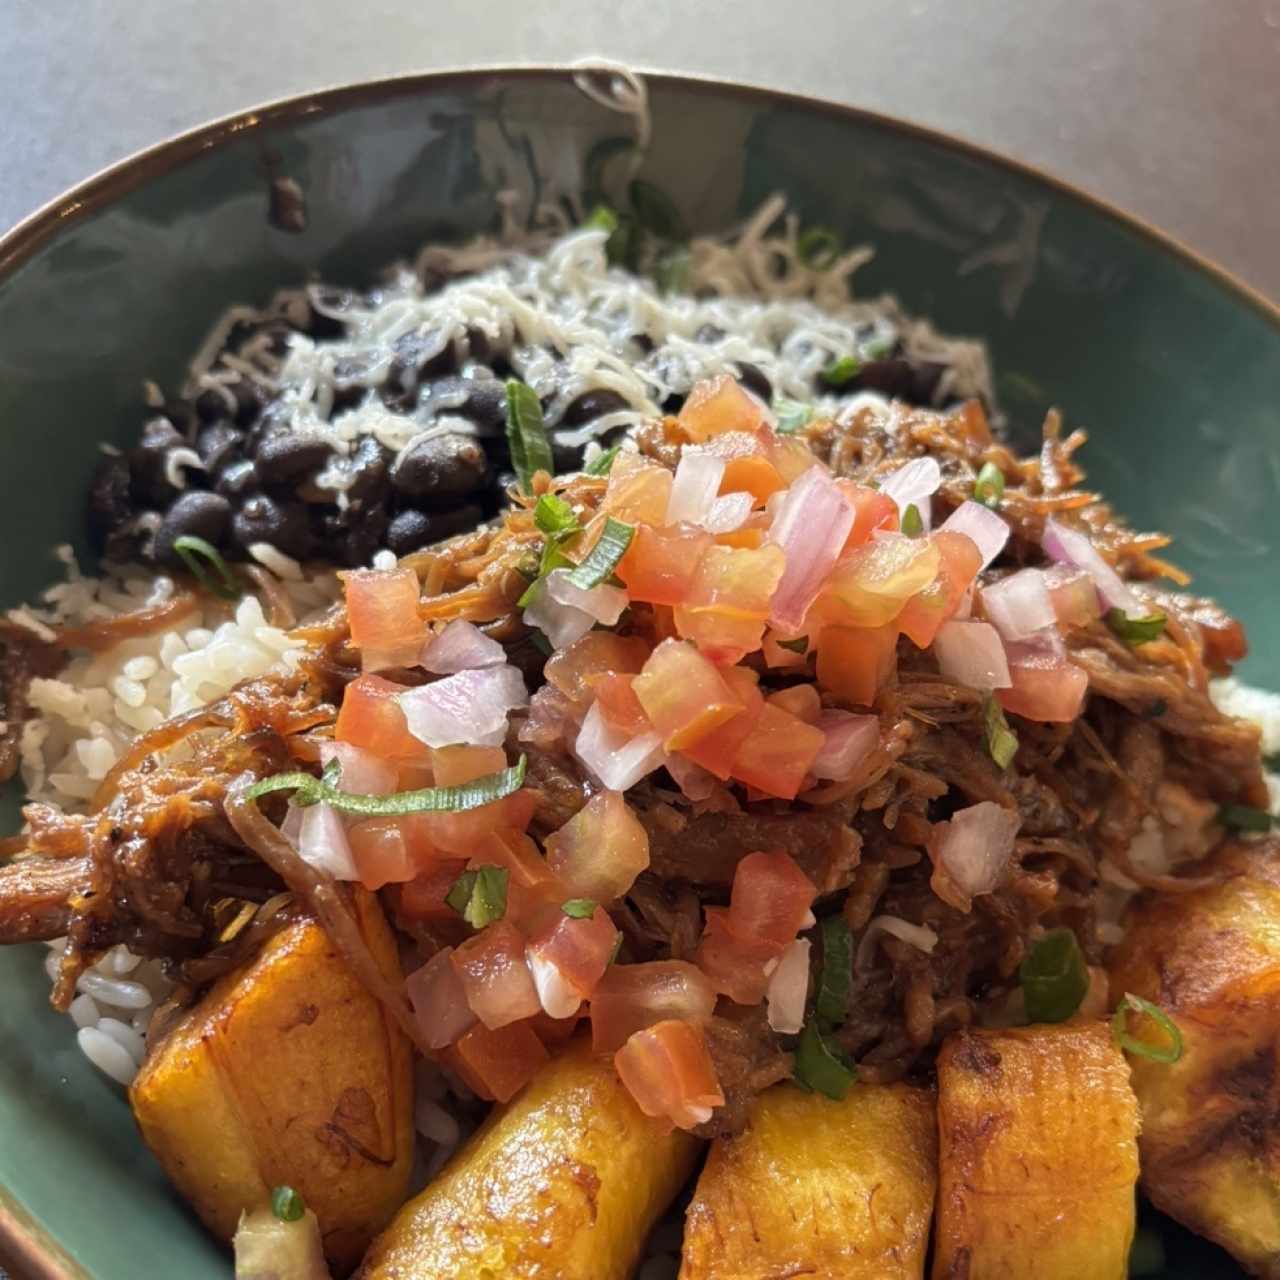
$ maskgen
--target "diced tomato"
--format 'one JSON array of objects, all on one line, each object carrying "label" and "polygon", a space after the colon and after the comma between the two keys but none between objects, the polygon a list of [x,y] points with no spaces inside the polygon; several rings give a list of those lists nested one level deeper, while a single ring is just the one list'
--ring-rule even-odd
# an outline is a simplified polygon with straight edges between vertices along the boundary
[{"label": "diced tomato", "polygon": [[398,789],[398,769],[397,765],[351,743],[335,741],[321,744],[320,751],[321,764],[326,767],[336,759],[340,768],[338,789],[348,794],[371,795],[390,794]]},{"label": "diced tomato", "polygon": [[434,784],[439,787],[457,786],[503,770],[507,767],[506,755],[502,747],[486,747],[467,745],[452,745],[439,748],[430,748]]},{"label": "diced tomato", "polygon": [[748,668],[738,666],[720,667],[720,674],[743,705],[743,710],[681,753],[691,761],[707,770],[723,782],[730,777],[733,763],[741,746],[753,729],[764,704],[764,699],[758,689],[758,676]]},{"label": "diced tomato", "polygon": [[770,628],[763,637],[762,652],[766,665],[773,669],[785,669],[804,666],[807,660],[807,655],[783,646],[782,641],[794,641],[802,638],[786,635]]},{"label": "diced tomato", "polygon": [[[475,852],[490,833],[501,828],[526,829],[538,801],[531,790],[523,788],[511,795],[470,810],[420,813],[409,815],[403,820],[408,838],[421,840],[447,854],[466,856]],[[507,766],[503,749],[457,745],[430,749],[436,786],[456,786],[496,772]]]},{"label": "diced tomato", "polygon": [[400,912],[408,921],[426,924],[457,924],[461,918],[445,901],[446,896],[466,867],[466,862],[460,858],[440,862],[402,885],[399,898]]},{"label": "diced tomato", "polygon": [[1012,688],[997,691],[996,696],[1004,709],[1034,721],[1054,723],[1070,723],[1079,717],[1088,687],[1088,677],[1083,669],[1056,655],[1039,655],[1026,657],[1016,663],[1011,656],[1010,669]]},{"label": "diced tomato", "polygon": [[417,611],[420,593],[420,585],[416,572],[406,565],[389,570],[354,569],[344,574],[345,596],[352,643],[364,652],[375,651],[385,656],[386,665],[405,665],[416,658],[425,640],[426,628]]},{"label": "diced tomato", "polygon": [[1057,620],[1065,627],[1087,625],[1101,616],[1101,607],[1097,589],[1091,576],[1084,570],[1064,565],[1053,565],[1042,571]]},{"label": "diced tomato", "polygon": [[471,1008],[487,1027],[494,1030],[536,1013],[541,1007],[531,972],[526,961],[524,937],[506,918],[491,924],[458,946],[451,958]]},{"label": "diced tomato", "polygon": [[918,648],[924,649],[932,645],[940,627],[954,616],[966,592],[975,580],[981,567],[982,555],[974,541],[965,534],[942,530],[931,536],[940,556],[938,574],[933,582],[909,600],[897,618],[897,625],[901,633],[907,635]]},{"label": "diced tomato", "polygon": [[453,948],[444,947],[405,979],[405,991],[429,1049],[441,1049],[453,1043],[478,1022],[476,1016],[467,1001],[465,991],[451,960]]},{"label": "diced tomato", "polygon": [[633,690],[651,725],[663,737],[665,750],[687,749],[743,709],[742,704],[725,681],[716,666],[691,645],[677,640],[664,640],[650,655],[641,672],[633,681]]},{"label": "diced tomato", "polygon": [[469,865],[473,868],[486,865],[504,868],[508,873],[506,918],[525,931],[541,926],[542,921],[560,914],[561,904],[571,896],[571,890],[551,868],[533,840],[521,831],[504,828],[493,832],[481,843]]},{"label": "diced tomato", "polygon": [[516,1022],[495,1030],[478,1023],[441,1057],[479,1097],[506,1103],[527,1084],[549,1058],[548,1052],[528,1022]]},{"label": "diced tomato", "polygon": [[820,687],[855,705],[872,706],[880,689],[890,680],[896,665],[897,627],[890,625],[878,628],[827,627],[822,631],[818,645],[817,676]]},{"label": "diced tomato", "polygon": [[639,637],[623,637],[608,631],[600,630],[590,632],[563,650],[556,652],[546,661],[545,672],[546,680],[584,712],[594,696],[590,681],[593,676],[613,672],[633,675],[642,669],[651,648]]},{"label": "diced tomato", "polygon": [[665,1120],[680,1128],[690,1129],[709,1120],[713,1109],[724,1104],[724,1097],[700,1026],[679,1020],[667,1020],[634,1033],[614,1057],[615,1069],[640,1110],[646,1115]]},{"label": "diced tomato", "polygon": [[724,460],[725,470],[719,490],[720,495],[737,492],[750,493],[761,505],[772,495],[787,486],[771,460],[770,440],[754,431],[730,431],[718,435],[705,446],[705,451]]},{"label": "diced tomato", "polygon": [[699,1022],[711,1017],[717,997],[706,975],[695,964],[672,960],[633,964],[614,964],[608,968],[592,994],[590,1009],[593,1049],[599,1053],[610,1053],[618,1049],[637,1031],[669,1019]]},{"label": "diced tomato", "polygon": [[714,546],[707,550],[698,564],[686,603],[675,608],[676,626],[682,636],[693,640],[710,659],[727,664],[738,663],[746,654],[759,650],[772,596],[785,569],[785,555],[780,547],[768,543],[757,550]]},{"label": "diced tomato", "polygon": [[767,530],[763,528],[744,525],[738,529],[716,534],[714,538],[716,545],[731,548],[751,550],[757,550],[764,545],[767,537]]},{"label": "diced tomato", "polygon": [[855,515],[854,523],[845,543],[845,552],[859,548],[869,541],[873,532],[877,530],[896,531],[899,527],[899,514],[896,502],[889,496],[879,491],[842,478],[837,484],[853,508]]},{"label": "diced tomato", "polygon": [[548,971],[553,971],[558,983],[566,987],[580,1000],[590,997],[608,967],[616,946],[619,934],[608,913],[598,905],[590,917],[580,918],[570,917],[561,910],[557,919],[550,919],[527,943],[527,956],[546,1011],[557,1016],[564,1016],[554,1007],[549,1008],[542,985]]},{"label": "diced tomato", "polygon": [[400,820],[395,817],[372,817],[353,824],[346,832],[362,885],[373,892],[389,883],[404,883],[418,876],[419,869],[406,841]]},{"label": "diced tomato", "polygon": [[735,871],[731,894],[727,925],[733,936],[748,942],[771,945],[778,955],[811,920],[810,910],[817,893],[816,887],[789,855],[781,852],[753,852],[741,859]]},{"label": "diced tomato", "polygon": [[738,748],[730,771],[734,778],[774,797],[793,800],[825,741],[824,732],[766,701],[749,733]]},{"label": "diced tomato", "polygon": [[637,876],[649,866],[649,842],[647,832],[618,791],[604,791],[593,797],[584,808],[544,841],[547,864],[564,882],[572,895],[603,902],[611,901],[629,891]]},{"label": "diced tomato", "polygon": [[765,700],[770,704],[776,706],[808,724],[812,724],[816,722],[821,712],[821,698],[815,685],[803,683],[786,688],[768,696]]},{"label": "diced tomato", "polygon": [[639,736],[654,730],[634,690],[633,682],[638,677],[616,673],[606,673],[590,678],[596,695],[596,702],[610,727],[630,737]]},{"label": "diced tomato", "polygon": [[729,928],[729,909],[720,907],[707,907],[705,928],[694,958],[696,964],[706,975],[714,990],[739,1004],[757,1004],[764,998],[773,961],[777,960],[778,950],[770,943],[741,938]]},{"label": "diced tomato", "polygon": [[813,454],[805,442],[792,436],[773,434],[769,438],[769,457],[782,479],[785,485],[789,486],[815,464]]},{"label": "diced tomato", "polygon": [[403,712],[395,700],[406,688],[376,675],[365,674],[358,677],[346,687],[335,727],[335,739],[363,748],[386,759],[426,761],[427,749],[422,742],[409,733]]},{"label": "diced tomato", "polygon": [[673,605],[682,603],[686,598],[698,561],[714,540],[708,531],[686,523],[663,527],[641,525],[636,528],[632,541],[616,570],[632,601]]},{"label": "diced tomato", "polygon": [[426,758],[422,761],[396,761],[396,783],[393,790],[402,791],[425,789],[434,785],[434,779],[429,762],[429,749],[426,749]]},{"label": "diced tomato", "polygon": [[767,410],[762,402],[730,376],[726,374],[697,384],[689,394],[678,416],[678,424],[690,441],[701,443],[727,432],[758,432],[768,428]]},{"label": "diced tomato", "polygon": [[937,576],[942,556],[932,540],[897,534],[886,534],[857,549],[836,565],[815,607],[824,620],[838,626],[879,627],[895,619],[911,597],[931,584]]},{"label": "diced tomato", "polygon": [[664,522],[672,488],[673,474],[666,467],[643,458],[637,454],[619,454],[611,468],[607,490],[600,507],[600,513],[589,525],[579,545],[574,545],[574,556],[586,555],[603,530],[605,515],[629,524],[661,526]]}]

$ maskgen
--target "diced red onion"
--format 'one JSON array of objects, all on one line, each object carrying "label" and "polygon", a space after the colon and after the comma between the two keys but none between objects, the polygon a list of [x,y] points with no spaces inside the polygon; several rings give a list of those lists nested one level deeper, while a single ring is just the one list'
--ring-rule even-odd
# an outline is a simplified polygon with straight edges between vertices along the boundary
[{"label": "diced red onion", "polygon": [[958,620],[967,620],[971,618],[976,590],[976,583],[970,583],[962,596],[954,616]]},{"label": "diced red onion", "polygon": [[554,685],[547,683],[532,695],[527,716],[517,732],[518,740],[549,750],[562,749],[568,751],[579,732],[580,712],[574,703]]},{"label": "diced red onion", "polygon": [[693,803],[709,799],[715,792],[719,784],[715,776],[707,770],[678,753],[673,753],[664,764],[685,797]]},{"label": "diced red onion", "polygon": [[1059,623],[1066,627],[1082,626],[1098,619],[1101,615],[1099,596],[1095,582],[1087,571],[1070,564],[1054,564],[1044,571],[1047,585]]},{"label": "diced red onion", "polygon": [[671,525],[683,522],[698,524],[709,514],[717,497],[725,470],[725,460],[697,449],[687,448],[682,452],[674,477],[666,514],[666,524]]},{"label": "diced red onion", "polygon": [[576,608],[589,615],[596,622],[608,627],[616,624],[629,602],[628,594],[623,590],[605,583],[584,590],[572,581],[569,570],[561,569],[552,572],[547,579],[547,590],[552,599],[565,606]]},{"label": "diced red onion", "polygon": [[326,767],[336,758],[340,766],[338,789],[348,794],[369,795],[386,795],[396,791],[398,783],[398,771],[395,765],[369,751],[345,742],[325,742],[320,745],[320,763]]},{"label": "diced red onion", "polygon": [[453,947],[445,946],[424,965],[409,975],[405,981],[405,990],[417,1022],[423,1033],[427,1046],[432,1049],[442,1049],[455,1042],[478,1021],[467,1001],[464,988],[451,961]]},{"label": "diced red onion", "polygon": [[290,801],[287,807],[286,815],[280,827],[281,834],[296,848],[301,836],[301,830],[304,808]]},{"label": "diced red onion", "polygon": [[998,514],[977,502],[966,500],[954,511],[940,527],[940,531],[961,533],[971,538],[977,546],[983,558],[981,568],[986,569],[1002,551],[1010,535],[1009,526]]},{"label": "diced red onion", "polygon": [[516,668],[505,665],[461,672],[398,695],[397,699],[405,715],[409,732],[427,745],[437,747],[459,744],[500,746],[506,737],[508,715],[513,709],[527,705],[529,700],[522,676]]},{"label": "diced red onion", "polygon": [[946,901],[962,910],[969,910],[972,897],[991,892],[996,888],[1008,867],[1021,821],[1019,814],[992,801],[982,802],[957,811],[950,820],[934,826],[929,839],[929,849],[935,868],[931,883],[936,893]]},{"label": "diced red onion", "polygon": [[1046,660],[1063,661],[1066,656],[1066,648],[1061,636],[1056,627],[1050,627],[1018,641],[1010,641],[1004,646],[1010,668],[1028,665],[1043,665]]},{"label": "diced red onion", "polygon": [[318,803],[303,808],[298,843],[298,855],[312,867],[342,881],[356,881],[359,877],[341,815],[328,803]]},{"label": "diced red onion", "polygon": [[886,933],[917,948],[928,955],[932,952],[938,940],[936,932],[928,926],[914,924],[900,917],[892,915],[880,915],[869,921],[859,942],[854,962],[855,970],[865,972],[870,966],[877,948],[879,934]]},{"label": "diced red onion", "polygon": [[1004,643],[995,628],[986,622],[969,619],[949,621],[940,628],[933,644],[933,650],[942,674],[962,685],[977,689],[1004,689],[1012,686]]},{"label": "diced red onion", "polygon": [[552,961],[535,954],[531,948],[526,949],[526,958],[542,1008],[552,1018],[564,1018],[576,1013],[582,1002],[582,998]]},{"label": "diced red onion", "polygon": [[802,1029],[808,989],[810,940],[798,938],[787,946],[770,977],[766,993],[769,1025],[776,1032],[783,1034],[796,1034]]},{"label": "diced red onion", "polygon": [[771,525],[768,539],[782,548],[786,558],[784,572],[772,598],[770,620],[776,626],[785,630],[799,628],[811,603],[816,597],[836,561],[853,526],[855,512],[828,470],[819,464],[805,472],[792,484]]},{"label": "diced red onion", "polygon": [[717,498],[701,522],[702,527],[714,534],[731,532],[741,527],[750,516],[754,506],[754,497],[747,493],[732,493]]},{"label": "diced red onion", "polygon": [[1070,528],[1051,517],[1046,520],[1042,543],[1045,552],[1054,562],[1070,564],[1085,570],[1091,576],[1105,605],[1121,609],[1131,618],[1142,617],[1148,613],[1142,602],[1098,552],[1087,535]]},{"label": "diced red onion", "polygon": [[609,790],[624,792],[666,762],[660,735],[653,733],[632,737],[617,732],[608,725],[597,703],[593,703],[586,715],[574,746],[575,755]]},{"label": "diced red onion", "polygon": [[939,464],[933,457],[927,456],[912,460],[886,478],[880,485],[881,492],[892,498],[898,506],[900,518],[904,515],[907,507],[912,505],[916,507],[925,531],[930,530],[931,520],[932,496],[940,486],[942,477]]},{"label": "diced red onion", "polygon": [[1056,616],[1042,570],[1024,569],[981,589],[980,595],[986,615],[1006,640],[1022,640],[1056,623]]},{"label": "diced red onion", "polygon": [[472,623],[462,619],[455,619],[446,626],[443,631],[429,639],[424,647],[419,662],[427,671],[442,675],[455,674],[464,670],[484,668],[505,663],[506,655],[502,645],[486,635]]},{"label": "diced red onion", "polygon": [[533,596],[523,614],[526,624],[541,629],[556,650],[564,649],[589,632],[595,624],[614,625],[627,605],[629,599],[624,591],[604,583],[585,591],[570,580],[570,571],[562,569],[554,571],[535,585]]},{"label": "diced red onion", "polygon": [[824,744],[810,767],[810,772],[817,778],[827,780],[843,780],[849,777],[879,742],[879,718],[873,715],[859,715],[836,709],[828,709],[820,714],[815,726],[825,734]]}]

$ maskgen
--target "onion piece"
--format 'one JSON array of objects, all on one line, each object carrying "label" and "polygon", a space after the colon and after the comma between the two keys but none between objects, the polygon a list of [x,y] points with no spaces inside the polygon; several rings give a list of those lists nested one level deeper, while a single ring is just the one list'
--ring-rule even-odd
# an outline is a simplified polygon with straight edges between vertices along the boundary
[{"label": "onion piece", "polygon": [[766,995],[769,1025],[776,1033],[797,1034],[803,1026],[810,968],[809,961],[811,942],[807,939],[796,938],[784,951],[770,977]]},{"label": "onion piece", "polygon": [[770,622],[783,630],[795,630],[802,626],[807,609],[817,595],[840,554],[853,527],[855,512],[825,466],[817,465],[809,469],[792,484],[772,521],[768,539],[783,549],[787,563],[771,602]]},{"label": "onion piece", "polygon": [[721,784],[710,771],[681,755],[677,752],[670,755],[665,762],[665,766],[686,799],[696,803],[710,799]]},{"label": "onion piece", "polygon": [[666,526],[683,522],[698,524],[709,514],[718,495],[725,470],[725,460],[699,449],[687,448],[682,453],[675,473],[665,519]]},{"label": "onion piece", "polygon": [[445,946],[421,967],[408,975],[405,981],[405,991],[426,1044],[433,1049],[441,1049],[453,1043],[475,1025],[477,1019],[466,999],[465,990],[451,962],[453,947]]},{"label": "onion piece", "polygon": [[1086,534],[1070,528],[1051,517],[1046,522],[1041,544],[1046,554],[1055,562],[1070,564],[1085,570],[1093,580],[1106,607],[1121,608],[1130,619],[1145,616],[1148,611],[1142,602],[1098,552]]},{"label": "onion piece", "polygon": [[581,1006],[582,998],[561,972],[553,961],[539,956],[527,948],[526,958],[543,1011],[552,1018],[564,1018],[572,1016]]},{"label": "onion piece", "polygon": [[1015,838],[1021,824],[1020,815],[992,801],[984,801],[956,812],[949,821],[935,824],[930,835],[928,849],[934,864],[931,886],[938,897],[963,911],[970,911],[973,897],[993,891],[1005,873],[1013,853]]},{"label": "onion piece", "polygon": [[820,713],[815,726],[825,734],[825,742],[808,771],[816,778],[827,780],[843,780],[848,778],[879,742],[879,718],[873,715],[859,715],[831,708]]},{"label": "onion piece", "polygon": [[521,673],[511,665],[461,672],[398,695],[396,699],[404,714],[409,733],[427,746],[438,747],[460,744],[498,747],[505,740],[509,711],[528,705],[529,699]]},{"label": "onion piece", "polygon": [[920,517],[924,531],[929,531],[931,524],[932,505],[931,498],[940,486],[942,478],[939,464],[932,456],[914,459],[892,473],[880,485],[880,491],[894,500],[898,507],[900,520],[904,515],[908,506],[915,506]]},{"label": "onion piece", "polygon": [[934,639],[933,650],[942,674],[962,685],[977,689],[1002,689],[1011,687],[1012,683],[1005,647],[996,629],[988,623],[971,619],[947,621]]},{"label": "onion piece", "polygon": [[525,624],[543,631],[555,650],[565,649],[587,634],[597,622],[610,626],[617,622],[628,603],[626,592],[603,583],[586,591],[571,581],[569,570],[559,569],[535,583],[530,601],[523,613]]},{"label": "onion piece", "polygon": [[419,658],[419,664],[432,673],[445,675],[502,664],[506,661],[505,651],[499,643],[486,635],[475,625],[463,619],[454,619],[440,633],[429,638]]},{"label": "onion piece", "polygon": [[616,624],[629,602],[627,592],[604,582],[587,590],[577,585],[572,579],[570,570],[558,569],[549,574],[547,580],[547,590],[552,599],[558,603],[585,612],[596,622],[608,627]]},{"label": "onion piece", "polygon": [[867,925],[859,942],[854,961],[854,969],[859,972],[865,972],[870,966],[881,933],[886,933],[917,948],[926,954],[931,954],[938,941],[938,936],[932,928],[924,925],[916,925],[898,916],[886,914],[874,917]]},{"label": "onion piece", "polygon": [[320,747],[320,762],[325,768],[335,759],[339,762],[340,772],[337,787],[341,792],[360,795],[386,795],[397,791],[399,774],[396,765],[369,751],[350,743],[333,741],[322,743]]},{"label": "onion piece", "polygon": [[717,498],[706,515],[700,522],[702,527],[714,534],[731,532],[741,527],[751,515],[755,501],[751,493],[734,493]]},{"label": "onion piece", "polygon": [[1023,640],[1055,624],[1056,616],[1043,572],[1035,569],[1024,569],[981,589],[980,595],[986,615],[1006,640]]},{"label": "onion piece", "polygon": [[298,840],[298,855],[314,869],[331,875],[335,880],[354,881],[360,879],[341,816],[332,806],[325,802],[303,807]]},{"label": "onion piece", "polygon": [[978,547],[983,558],[980,570],[987,568],[1002,551],[1010,535],[1009,525],[998,514],[977,502],[966,500],[954,511],[940,527],[940,531],[962,533],[971,538]]},{"label": "onion piece", "polygon": [[593,702],[584,719],[574,746],[574,753],[580,761],[607,789],[623,792],[666,763],[667,758],[662,746],[662,738],[655,732],[631,738],[614,730],[609,726],[597,704]]}]

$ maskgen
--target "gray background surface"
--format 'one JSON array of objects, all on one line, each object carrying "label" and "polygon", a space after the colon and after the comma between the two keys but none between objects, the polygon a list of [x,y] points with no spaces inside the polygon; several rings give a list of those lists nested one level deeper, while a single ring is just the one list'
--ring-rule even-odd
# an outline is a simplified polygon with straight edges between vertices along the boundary
[{"label": "gray background surface", "polygon": [[1041,166],[1155,223],[1275,298],[1280,294],[1280,0],[733,0],[464,0],[46,0],[0,0],[0,224],[6,225],[104,164],[201,121],[267,99],[329,84],[436,67],[517,61],[561,61],[596,52],[642,65],[715,74],[831,97],[940,128]]}]

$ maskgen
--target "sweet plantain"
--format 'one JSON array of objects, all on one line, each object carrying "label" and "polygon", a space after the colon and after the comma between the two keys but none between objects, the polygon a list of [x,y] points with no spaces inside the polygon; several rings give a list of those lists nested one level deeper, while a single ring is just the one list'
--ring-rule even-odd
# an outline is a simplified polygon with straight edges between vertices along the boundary
[{"label": "sweet plantain", "polygon": [[1129,913],[1126,936],[1110,960],[1112,994],[1131,992],[1160,1005],[1176,1021],[1183,1039],[1183,1056],[1171,1065],[1132,1056],[1133,1081],[1142,1108],[1141,1160],[1144,1191],[1159,1208],[1228,1249],[1249,1271],[1266,1276],[1280,1275],[1280,840],[1226,846],[1215,858],[1212,869],[1223,876],[1222,883],[1190,893],[1139,899]]},{"label": "sweet plantain", "polygon": [[[413,1152],[412,1068],[409,1044],[379,1004],[357,982],[318,924],[304,919],[275,934],[249,966],[220,980],[149,1055],[130,1092],[142,1134],[175,1184],[214,1233],[230,1241],[242,1212],[265,1203],[273,1186],[294,1186],[319,1220],[326,1253],[340,1272],[349,1269],[403,1200]],[[357,903],[362,934],[387,974],[400,974],[395,943],[375,898],[358,890]]]},{"label": "sweet plantain", "polygon": [[935,1104],[931,1092],[902,1085],[855,1085],[840,1103],[784,1083],[755,1098],[745,1132],[714,1142],[687,1214],[680,1280],[774,1280],[778,1277],[802,1276],[820,1280],[904,1280],[923,1276],[936,1183]]},{"label": "sweet plantain", "polygon": [[550,1062],[511,1103],[498,1107],[435,1181],[406,1205],[371,1248],[357,1277],[363,1280],[628,1280],[639,1258],[647,1234],[693,1168],[700,1142],[681,1130],[664,1134],[634,1106],[609,1061],[592,1058],[589,1042],[577,1041]]},{"label": "sweet plantain", "polygon": [[945,1042],[938,1063],[939,1175],[934,1280],[1034,1277],[1038,1280],[1121,1280],[1126,1276],[1135,1223],[1137,1107],[1125,1062],[1104,1023],[1076,1022],[996,1031],[963,1031]]}]

